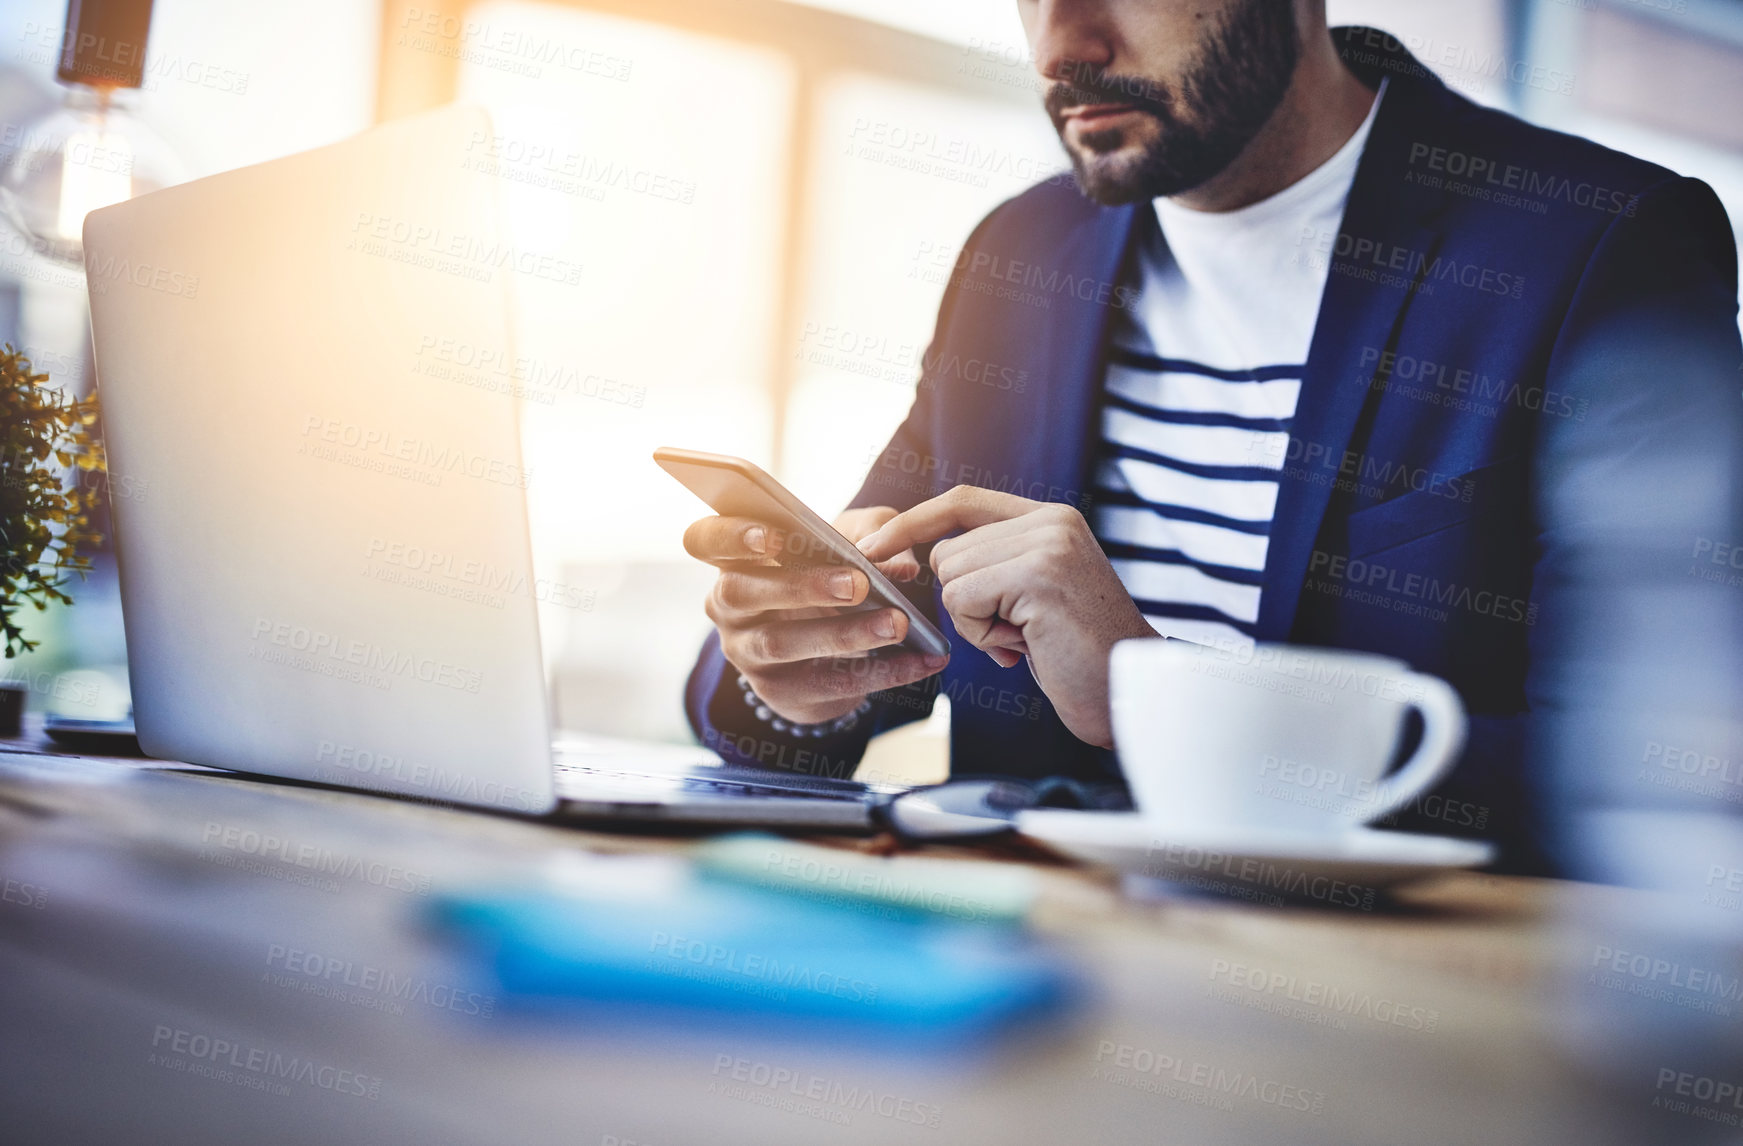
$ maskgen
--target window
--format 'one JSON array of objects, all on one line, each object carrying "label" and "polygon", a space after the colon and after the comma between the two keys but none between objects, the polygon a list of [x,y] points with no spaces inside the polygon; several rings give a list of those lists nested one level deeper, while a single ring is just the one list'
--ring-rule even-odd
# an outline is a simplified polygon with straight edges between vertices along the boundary
[{"label": "window", "polygon": [[[662,443],[742,454],[768,467],[823,513],[843,506],[908,408],[952,260],[971,228],[996,204],[1066,165],[1041,106],[1012,5],[1000,0],[870,6],[843,0],[812,7],[775,0],[576,0],[535,3],[487,0],[432,19],[424,8],[392,2],[385,9],[380,114],[388,118],[456,99],[487,107],[496,133],[478,152],[502,177],[503,206],[519,245],[583,265],[581,283],[516,282],[517,352],[529,369],[581,378],[581,385],[522,402],[536,561],[542,576],[592,590],[593,610],[547,608],[542,620],[559,724],[604,732],[678,739],[688,736],[679,704],[683,680],[707,626],[699,604],[713,574],[682,553],[682,529],[705,509],[652,465],[649,453]],[[848,14],[877,12],[903,27]]]}]

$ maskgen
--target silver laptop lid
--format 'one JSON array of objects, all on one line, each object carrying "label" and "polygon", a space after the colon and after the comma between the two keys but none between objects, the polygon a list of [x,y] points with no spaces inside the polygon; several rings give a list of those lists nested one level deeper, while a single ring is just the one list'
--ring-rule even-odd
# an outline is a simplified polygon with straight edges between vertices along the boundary
[{"label": "silver laptop lid", "polygon": [[508,279],[532,256],[514,249],[499,228],[493,176],[469,169],[467,147],[491,132],[483,112],[457,107],[385,125],[333,146],[193,182],[91,213],[84,234],[98,381],[115,487],[142,491],[113,505],[138,738],[150,754],[215,766],[525,811],[545,811],[555,803],[515,402],[454,366],[454,361],[511,361]]}]

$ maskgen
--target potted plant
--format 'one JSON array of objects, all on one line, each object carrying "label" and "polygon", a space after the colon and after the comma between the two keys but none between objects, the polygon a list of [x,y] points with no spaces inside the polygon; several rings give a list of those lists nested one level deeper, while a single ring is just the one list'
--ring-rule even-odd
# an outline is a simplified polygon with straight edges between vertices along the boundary
[{"label": "potted plant", "polygon": [[[90,527],[91,511],[101,494],[96,478],[104,471],[104,452],[92,429],[97,417],[97,398],[80,399],[47,384],[49,375],[35,372],[29,359],[7,343],[0,351],[0,532],[0,621],[5,659],[34,649],[37,643],[26,638],[17,616],[26,603],[41,611],[53,600],[70,605],[73,600],[62,590],[74,572],[83,577],[90,567],[88,552],[101,539]],[[0,732],[15,724],[22,710],[23,688],[0,697]]]}]

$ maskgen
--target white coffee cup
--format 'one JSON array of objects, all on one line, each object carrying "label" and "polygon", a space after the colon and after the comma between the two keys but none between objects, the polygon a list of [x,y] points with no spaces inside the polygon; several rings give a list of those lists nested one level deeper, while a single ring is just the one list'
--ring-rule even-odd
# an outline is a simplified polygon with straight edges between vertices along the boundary
[{"label": "white coffee cup", "polygon": [[[1193,830],[1335,832],[1388,815],[1433,786],[1451,769],[1464,745],[1467,723],[1462,703],[1452,687],[1393,658],[1357,652],[1267,644],[1235,651],[1164,639],[1133,639],[1116,644],[1109,669],[1115,750],[1139,811],[1156,826]],[[1395,773],[1385,774],[1398,749],[1407,711],[1420,711],[1424,730],[1414,753]]]}]

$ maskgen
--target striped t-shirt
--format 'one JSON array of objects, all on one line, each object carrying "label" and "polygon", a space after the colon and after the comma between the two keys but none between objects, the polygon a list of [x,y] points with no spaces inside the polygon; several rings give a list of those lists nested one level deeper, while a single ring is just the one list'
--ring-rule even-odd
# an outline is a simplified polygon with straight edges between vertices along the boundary
[{"label": "striped t-shirt", "polygon": [[1252,644],[1278,484],[1329,264],[1301,236],[1337,232],[1361,154],[1384,91],[1383,87],[1360,130],[1325,164],[1276,195],[1237,211],[1206,214],[1157,198],[1155,219],[1142,236],[1140,293],[1113,321],[1101,416],[1101,445],[1094,476],[1092,527],[1127,590],[1158,633],[1230,648]]}]

